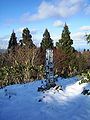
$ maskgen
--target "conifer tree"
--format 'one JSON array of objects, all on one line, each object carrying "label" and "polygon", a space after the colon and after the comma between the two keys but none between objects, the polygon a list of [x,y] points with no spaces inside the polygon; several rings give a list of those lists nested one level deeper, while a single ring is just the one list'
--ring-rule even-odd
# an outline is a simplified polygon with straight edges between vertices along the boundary
[{"label": "conifer tree", "polygon": [[25,45],[31,48],[35,46],[33,43],[32,38],[32,34],[31,36],[30,32],[28,28],[25,28],[24,30],[23,28],[22,39],[23,37],[22,41],[23,45]]},{"label": "conifer tree", "polygon": [[60,41],[56,43],[56,45],[57,47],[62,49],[66,54],[70,55],[75,51],[73,47],[72,48],[73,41],[70,37],[70,34],[68,26],[67,27],[66,22],[64,28],[62,32],[61,39],[58,40]]},{"label": "conifer tree", "polygon": [[41,44],[41,48],[45,49],[52,48],[53,48],[53,41],[50,36],[50,34],[47,29],[46,29],[43,35],[43,38]]},{"label": "conifer tree", "polygon": [[15,33],[14,30],[13,31],[10,38],[9,42],[8,49],[14,49],[15,47],[16,45],[17,47],[17,38]]},{"label": "conifer tree", "polygon": [[70,32],[68,27],[65,22],[65,25],[61,35],[61,39],[58,40],[60,41],[56,43],[56,47],[63,51],[64,55],[65,53],[67,57],[67,60],[63,61],[63,65],[64,63],[66,68],[63,68],[67,71],[68,75],[71,68],[72,71],[76,66],[76,60],[77,62],[76,57],[76,50],[75,50],[73,46],[72,48],[73,42],[73,41],[70,36]]}]

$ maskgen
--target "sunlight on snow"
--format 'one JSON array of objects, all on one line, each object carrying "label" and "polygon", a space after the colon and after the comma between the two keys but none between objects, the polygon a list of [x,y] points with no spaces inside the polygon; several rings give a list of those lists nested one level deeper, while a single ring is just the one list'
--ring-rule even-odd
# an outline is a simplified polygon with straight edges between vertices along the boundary
[{"label": "sunlight on snow", "polygon": [[47,102],[50,103],[51,103],[56,101],[60,103],[64,103],[65,105],[65,102],[69,101],[67,100],[71,101],[69,100],[76,98],[74,97],[78,97],[78,95],[80,95],[83,90],[83,88],[88,84],[86,83],[79,85],[79,81],[75,82],[77,83],[67,86],[65,90],[63,91],[59,90],[61,91],[55,91],[52,87],[52,89],[45,92],[45,96],[46,95],[44,99],[42,100],[45,102],[49,101]]}]

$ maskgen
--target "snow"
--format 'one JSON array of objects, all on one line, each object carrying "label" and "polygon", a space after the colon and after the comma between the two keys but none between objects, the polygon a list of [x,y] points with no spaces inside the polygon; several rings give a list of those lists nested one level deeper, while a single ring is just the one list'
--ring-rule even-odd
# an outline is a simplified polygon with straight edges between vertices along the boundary
[{"label": "snow", "polygon": [[62,85],[63,90],[56,90],[53,88],[44,92],[37,92],[37,89],[40,85],[41,87],[41,81],[37,81],[30,83],[19,85],[20,84],[16,85],[8,86],[3,89],[0,89],[0,120],[41,120],[90,120],[90,96],[84,95],[80,93],[82,92],[84,87],[90,89],[90,85],[85,83],[80,85],[77,77],[73,77],[66,79],[58,78],[57,85]]}]

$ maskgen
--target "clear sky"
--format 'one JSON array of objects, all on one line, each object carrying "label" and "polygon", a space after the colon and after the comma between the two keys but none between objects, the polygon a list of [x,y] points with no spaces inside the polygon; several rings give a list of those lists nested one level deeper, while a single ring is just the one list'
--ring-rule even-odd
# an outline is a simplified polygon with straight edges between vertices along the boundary
[{"label": "clear sky", "polygon": [[18,40],[21,36],[21,35],[23,28],[28,27],[33,37],[33,42],[37,45],[39,45],[42,39],[44,31],[46,28],[49,30],[52,40],[53,38],[54,43],[60,39],[62,30],[65,23],[66,22],[69,27],[69,29],[71,33],[71,37],[73,40],[73,46],[78,50],[86,48],[86,49],[90,48],[90,45],[87,45],[87,42],[86,42],[84,37],[86,33],[90,33],[90,0],[0,0],[0,48],[6,48],[8,44],[8,42],[10,38],[10,33],[11,35],[13,28],[16,33],[17,37]]}]

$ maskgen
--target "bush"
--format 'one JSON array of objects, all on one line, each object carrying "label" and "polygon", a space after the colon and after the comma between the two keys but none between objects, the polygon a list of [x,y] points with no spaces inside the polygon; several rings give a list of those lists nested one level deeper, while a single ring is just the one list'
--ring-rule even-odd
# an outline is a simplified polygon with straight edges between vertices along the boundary
[{"label": "bush", "polygon": [[90,70],[87,70],[87,71],[81,74],[81,82],[80,80],[79,84],[85,83],[89,83],[90,81]]}]

